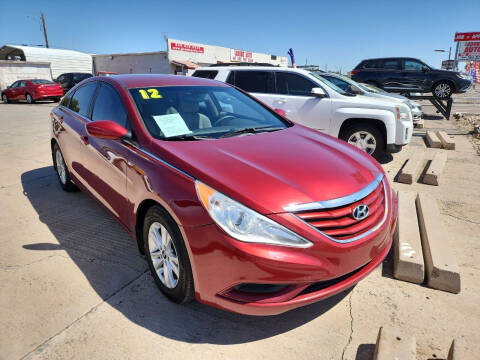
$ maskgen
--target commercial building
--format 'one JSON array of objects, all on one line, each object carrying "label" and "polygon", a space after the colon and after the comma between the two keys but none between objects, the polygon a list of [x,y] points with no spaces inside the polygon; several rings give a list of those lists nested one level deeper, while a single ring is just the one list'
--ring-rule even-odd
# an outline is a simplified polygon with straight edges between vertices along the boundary
[{"label": "commercial building", "polygon": [[115,54],[93,55],[94,69],[95,73],[101,71],[123,73],[153,73],[176,74],[190,74],[197,66],[207,66],[212,64],[237,62],[258,63],[267,63],[280,66],[288,66],[287,58],[279,56],[253,52],[239,49],[217,46],[191,42],[182,40],[171,39],[167,39],[167,51],[140,53]]}]

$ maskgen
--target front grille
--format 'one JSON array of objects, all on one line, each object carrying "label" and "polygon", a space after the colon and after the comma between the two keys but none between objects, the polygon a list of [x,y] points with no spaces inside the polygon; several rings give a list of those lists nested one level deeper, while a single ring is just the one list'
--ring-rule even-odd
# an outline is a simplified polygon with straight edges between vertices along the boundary
[{"label": "front grille", "polygon": [[[338,241],[346,241],[350,239],[358,237],[372,229],[380,223],[384,217],[386,205],[385,200],[384,182],[381,180],[377,187],[358,201],[341,206],[332,208],[308,210],[293,213],[299,218],[324,234]],[[367,205],[369,209],[368,214],[364,219],[358,220],[354,218],[353,213],[354,209],[360,205]]]}]

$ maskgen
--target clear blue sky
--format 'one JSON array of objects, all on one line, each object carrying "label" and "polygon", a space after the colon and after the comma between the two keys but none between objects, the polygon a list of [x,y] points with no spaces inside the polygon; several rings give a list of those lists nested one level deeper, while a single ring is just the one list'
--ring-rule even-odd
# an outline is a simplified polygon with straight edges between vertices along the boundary
[{"label": "clear blue sky", "polygon": [[456,31],[480,31],[480,0],[449,1],[445,0],[389,1],[318,1],[255,1],[249,0],[237,1],[127,1],[121,0],[109,2],[84,0],[78,1],[6,1],[0,2],[0,44],[22,44],[35,45],[44,43],[39,18],[40,9],[45,13],[50,47],[70,49],[94,53],[116,53],[166,50],[164,35],[173,38],[285,56],[289,47],[294,48],[297,64],[312,63],[334,70],[350,71],[362,58],[386,56],[410,56],[420,58],[437,68],[449,54],[434,53],[433,49],[448,49],[452,45],[452,58],[454,51],[453,37]]}]

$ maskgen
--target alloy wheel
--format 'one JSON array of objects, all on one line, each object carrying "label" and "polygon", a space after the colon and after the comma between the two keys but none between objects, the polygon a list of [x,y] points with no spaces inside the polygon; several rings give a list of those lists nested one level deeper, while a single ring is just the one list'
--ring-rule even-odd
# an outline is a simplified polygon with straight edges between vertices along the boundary
[{"label": "alloy wheel", "polygon": [[435,87],[434,94],[437,98],[445,98],[449,96],[451,92],[451,88],[449,84],[445,83],[441,83]]},{"label": "alloy wheel", "polygon": [[160,280],[165,287],[172,289],[176,287],[179,281],[180,274],[180,270],[177,250],[170,234],[164,226],[158,222],[154,222],[150,226],[148,234],[148,247],[153,266]]},{"label": "alloy wheel", "polygon": [[31,104],[33,101],[33,100],[30,94],[27,94],[26,97],[27,103]]},{"label": "alloy wheel", "polygon": [[5,103],[9,102],[8,101],[8,99],[6,95],[4,93],[2,96],[2,101]]},{"label": "alloy wheel", "polygon": [[66,173],[66,167],[64,162],[63,157],[60,151],[58,149],[55,154],[55,160],[57,172],[61,182],[65,185],[66,183],[67,178]]},{"label": "alloy wheel", "polygon": [[376,141],[374,136],[368,132],[366,131],[358,131],[354,133],[347,139],[348,143],[366,152],[371,155],[372,154],[373,154],[376,148]]}]

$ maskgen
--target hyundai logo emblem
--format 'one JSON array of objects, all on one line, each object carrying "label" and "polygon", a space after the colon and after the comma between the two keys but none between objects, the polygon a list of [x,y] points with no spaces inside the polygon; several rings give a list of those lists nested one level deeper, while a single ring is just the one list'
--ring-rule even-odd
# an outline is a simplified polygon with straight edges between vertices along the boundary
[{"label": "hyundai logo emblem", "polygon": [[367,217],[369,212],[369,209],[367,205],[363,204],[361,204],[354,208],[353,212],[352,213],[353,217],[357,220],[361,220]]}]

